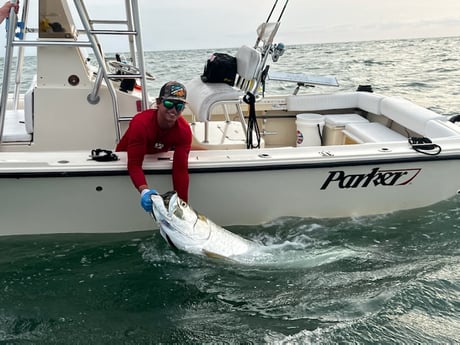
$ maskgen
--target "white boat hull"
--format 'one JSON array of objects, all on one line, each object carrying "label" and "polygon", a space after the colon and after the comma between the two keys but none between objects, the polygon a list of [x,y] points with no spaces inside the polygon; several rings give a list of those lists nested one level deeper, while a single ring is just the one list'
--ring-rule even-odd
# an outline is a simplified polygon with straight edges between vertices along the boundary
[{"label": "white boat hull", "polygon": [[[187,82],[187,107],[182,115],[190,124],[193,134],[192,151],[189,158],[190,183],[188,200],[192,207],[222,226],[237,224],[257,224],[285,216],[322,218],[371,215],[427,206],[457,195],[460,189],[460,128],[457,120],[436,113],[402,98],[372,93],[369,87],[330,93],[308,89],[308,94],[298,93],[300,85],[339,86],[335,78],[305,78],[304,74],[272,73],[271,80],[289,80],[298,84],[293,94],[261,97],[260,92],[268,56],[278,60],[281,47],[273,42],[278,25],[263,23],[255,47],[241,46],[235,56],[238,77],[232,87],[225,83],[203,83],[199,75]],[[156,96],[147,94],[147,81],[141,37],[140,12],[136,1],[125,1],[126,27],[94,28],[86,6],[94,6],[94,1],[40,0],[36,13],[50,22],[59,22],[65,31],[54,31],[44,25],[33,33],[22,29],[37,24],[33,20],[20,28],[22,35],[14,35],[16,17],[10,17],[4,63],[0,106],[0,235],[59,233],[104,233],[149,230],[153,228],[152,218],[139,206],[139,194],[133,186],[127,171],[126,153],[118,153],[120,161],[99,162],[89,159],[90,153],[97,148],[114,149],[134,115],[148,108]],[[171,153],[146,158],[143,166],[150,186],[162,193],[172,190]],[[22,78],[23,47],[35,47],[37,63],[33,78],[27,84]],[[99,38],[116,35],[120,52],[131,52],[128,60],[104,55]],[[433,140],[434,148],[420,153],[407,139]],[[12,58],[16,48],[18,55],[16,69]],[[106,24],[113,23],[113,18],[106,18]],[[253,144],[261,148],[247,150]],[[94,57],[88,58],[87,47]],[[30,17],[22,13],[23,21]],[[14,86],[17,92],[9,93]]]},{"label": "white boat hull", "polygon": [[[226,162],[220,160],[224,151],[192,151],[190,159],[190,205],[222,226],[236,224],[258,224],[284,216],[321,218],[359,216],[384,213],[427,206],[449,198],[459,193],[460,185],[458,178],[460,155],[432,158],[407,153],[398,158],[389,153],[387,158],[355,157],[353,161],[341,158],[322,157],[310,149],[294,149],[290,152],[304,155],[304,159],[288,154],[286,150],[272,149],[240,151],[232,158],[229,154]],[[126,170],[124,153],[120,154],[121,161],[115,162],[98,162],[88,161],[86,152],[76,152],[67,156],[68,163],[53,167],[30,163],[28,169],[4,169],[0,174],[0,191],[1,235],[56,233],[106,233],[151,230],[154,226],[150,217],[139,205],[139,195],[133,187]],[[163,157],[151,156],[145,165],[150,184],[163,193],[171,189],[170,161]],[[265,154],[258,162],[253,157]],[[53,157],[59,161],[62,153]]]},{"label": "white boat hull", "polygon": [[[335,185],[330,187],[326,190],[319,190],[329,173],[329,169],[320,168],[318,169],[292,170],[288,173],[278,171],[238,173],[242,182],[232,184],[231,193],[226,189],[218,188],[215,183],[220,183],[214,178],[221,174],[192,176],[195,185],[207,184],[209,188],[200,188],[200,197],[194,197],[191,202],[195,208],[212,217],[220,224],[253,224],[268,221],[279,216],[291,216],[321,218],[345,217],[378,214],[425,206],[438,202],[454,195],[458,189],[440,190],[434,184],[432,189],[428,188],[432,180],[432,173],[429,168],[422,168],[426,176],[419,176],[417,183],[406,186],[369,186],[365,188],[354,188],[350,189],[340,188]],[[424,166],[419,164],[389,165],[379,164],[380,169],[406,169]],[[347,174],[371,172],[368,166],[342,168]],[[419,186],[424,186],[426,195],[421,195]],[[221,178],[229,177],[232,173],[223,173]],[[438,167],[430,169],[436,172]]]}]

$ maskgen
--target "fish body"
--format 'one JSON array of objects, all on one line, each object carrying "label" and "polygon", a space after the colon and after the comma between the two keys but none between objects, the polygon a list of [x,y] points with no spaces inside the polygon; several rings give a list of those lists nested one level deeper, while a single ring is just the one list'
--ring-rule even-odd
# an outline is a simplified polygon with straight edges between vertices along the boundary
[{"label": "fish body", "polygon": [[159,224],[161,234],[170,245],[184,251],[195,254],[218,258],[232,258],[247,253],[252,249],[256,247],[256,243],[241,237],[219,226],[205,216],[198,213],[188,204],[179,198],[176,192],[169,192],[162,195],[152,195],[152,214],[154,218]]}]

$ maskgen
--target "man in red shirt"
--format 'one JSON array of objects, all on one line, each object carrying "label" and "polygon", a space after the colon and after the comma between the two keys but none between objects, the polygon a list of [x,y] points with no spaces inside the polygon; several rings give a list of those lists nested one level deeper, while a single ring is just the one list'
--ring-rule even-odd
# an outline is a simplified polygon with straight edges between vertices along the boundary
[{"label": "man in red shirt", "polygon": [[155,189],[149,188],[142,167],[144,155],[174,150],[172,172],[173,186],[179,197],[187,202],[188,198],[189,177],[188,172],[188,158],[191,147],[192,135],[189,123],[181,115],[186,103],[186,90],[183,84],[174,81],[170,81],[162,86],[159,96],[156,100],[156,108],[143,111],[135,115],[131,121],[128,129],[116,147],[116,151],[127,151],[127,165],[129,174],[135,187],[141,194],[141,205],[148,212],[152,212],[152,203],[150,196],[158,193]]}]

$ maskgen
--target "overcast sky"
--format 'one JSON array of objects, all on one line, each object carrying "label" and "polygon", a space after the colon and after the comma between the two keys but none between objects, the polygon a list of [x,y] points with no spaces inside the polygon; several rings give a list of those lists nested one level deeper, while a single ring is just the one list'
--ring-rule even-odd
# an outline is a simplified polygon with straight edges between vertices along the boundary
[{"label": "overcast sky", "polygon": [[[455,36],[460,35],[460,0],[324,0],[320,1],[300,0],[289,0],[276,40],[289,44],[404,38]],[[140,0],[142,22],[144,27],[145,50],[155,50],[234,47],[255,42],[257,26],[266,20],[275,1],[265,0],[187,0],[163,1]],[[285,0],[278,0],[279,11],[284,6]],[[97,0],[100,5],[114,2]],[[272,16],[272,20],[278,19],[279,12]]]},{"label": "overcast sky", "polygon": [[[277,37],[274,41],[288,44],[334,42],[429,37],[460,36],[460,0],[324,0],[320,1],[298,0],[290,0],[285,11]],[[139,0],[143,30],[144,51],[161,50],[237,47],[243,44],[254,44],[256,36],[255,31],[258,25],[266,20],[274,1],[264,0],[177,0],[173,1]],[[125,2],[112,0],[90,0],[86,3],[94,19],[108,18],[108,13],[115,17]],[[285,0],[278,0],[279,10],[284,6]],[[272,20],[278,19],[279,11],[272,16]],[[2,48],[4,45],[4,33],[0,40]],[[106,50],[118,51],[115,47]],[[35,2],[31,0],[31,11]]]}]

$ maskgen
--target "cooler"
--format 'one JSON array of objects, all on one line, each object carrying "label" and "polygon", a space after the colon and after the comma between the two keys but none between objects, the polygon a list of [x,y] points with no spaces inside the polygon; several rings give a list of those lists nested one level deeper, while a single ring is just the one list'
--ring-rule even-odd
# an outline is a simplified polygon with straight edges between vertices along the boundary
[{"label": "cooler", "polygon": [[359,115],[354,113],[348,114],[341,114],[325,115],[324,141],[324,145],[340,145],[344,143],[344,136],[343,131],[347,124],[356,123],[368,123],[369,121],[363,117]]}]

